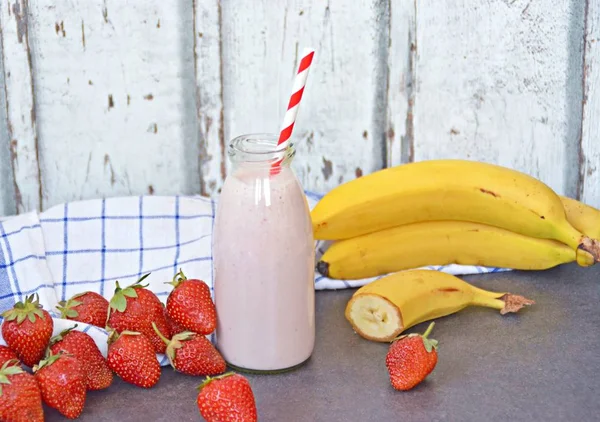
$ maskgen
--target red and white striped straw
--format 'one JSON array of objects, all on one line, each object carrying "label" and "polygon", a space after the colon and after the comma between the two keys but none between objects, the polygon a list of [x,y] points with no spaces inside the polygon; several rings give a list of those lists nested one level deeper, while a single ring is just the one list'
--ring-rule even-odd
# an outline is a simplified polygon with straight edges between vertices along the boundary
[{"label": "red and white striped straw", "polygon": [[[302,55],[294,81],[292,92],[284,118],[280,133],[279,139],[277,145],[279,147],[285,147],[277,149],[287,149],[292,133],[298,112],[300,103],[314,54],[314,49],[310,48],[305,48]],[[272,164],[272,167],[279,167],[279,166],[283,160],[283,158]]]}]

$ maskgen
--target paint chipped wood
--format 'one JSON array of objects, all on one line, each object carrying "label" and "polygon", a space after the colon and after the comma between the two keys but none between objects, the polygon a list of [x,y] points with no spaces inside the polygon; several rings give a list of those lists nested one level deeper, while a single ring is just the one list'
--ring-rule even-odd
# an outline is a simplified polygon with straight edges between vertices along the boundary
[{"label": "paint chipped wood", "polygon": [[217,0],[194,0],[194,33],[194,54],[196,89],[196,105],[199,136],[200,191],[202,195],[211,196],[219,192],[227,172],[226,145],[224,128],[223,75],[221,27],[222,15],[221,2]]},{"label": "paint chipped wood", "polygon": [[56,2],[51,6],[23,0],[3,0],[0,6],[0,28],[6,49],[0,53],[7,63],[3,71],[6,89],[0,83],[0,112],[8,115],[8,123],[0,126],[0,212],[23,211],[78,199],[131,194],[218,193],[228,170],[226,144],[237,135],[259,131],[278,132],[287,103],[292,81],[303,46],[317,48],[293,138],[298,151],[293,165],[305,188],[323,191],[388,165],[439,157],[462,157],[508,165],[541,178],[561,193],[579,195],[586,202],[600,207],[600,132],[596,116],[600,115],[599,0],[538,2],[527,0],[493,1],[451,0],[435,6],[427,2],[382,0],[270,2],[263,0],[242,5],[214,0],[182,2],[178,7],[152,0],[129,10],[116,0]]},{"label": "paint chipped wood", "polygon": [[386,140],[387,166],[393,166],[414,160],[414,134],[413,111],[415,99],[416,63],[417,50],[416,39],[416,12],[417,2],[413,0],[399,2],[389,1],[388,6],[390,10],[389,29],[389,40],[387,58],[389,68],[387,94],[387,123]]},{"label": "paint chipped wood", "polygon": [[36,114],[36,102],[30,45],[30,33],[29,6],[27,0],[11,0],[0,7],[0,37],[2,41],[2,46],[5,86],[5,105],[7,116],[8,139],[10,143],[10,157],[16,206],[15,212],[21,212],[40,209],[42,205],[40,174]]},{"label": "paint chipped wood", "polygon": [[[194,79],[192,49],[192,8],[189,2],[174,8],[169,2],[152,1],[124,8],[121,1],[113,0],[93,1],[75,0],[68,2],[54,2],[51,8],[40,2],[31,2],[29,35],[35,39],[35,78],[37,104],[40,110],[38,122],[42,180],[44,185],[45,207],[68,201],[106,196],[132,195],[146,192],[150,184],[156,194],[195,194],[199,193],[197,134],[194,107]],[[153,100],[142,100],[151,93]],[[160,18],[160,29],[156,24]]]},{"label": "paint chipped wood", "polygon": [[578,176],[578,148],[575,140],[579,138],[581,121],[581,107],[577,105],[581,96],[581,58],[583,34],[583,2],[513,0],[509,2],[491,0],[479,1],[454,0],[439,3],[438,7],[417,3],[416,81],[413,116],[415,161],[443,157],[459,157],[496,163],[524,171],[543,180],[560,193],[575,195]]},{"label": "paint chipped wood", "polygon": [[10,154],[10,141],[8,135],[8,127],[7,122],[4,73],[2,62],[3,53],[2,44],[0,41],[0,216],[5,215],[11,215],[15,213],[16,207],[15,188],[12,173]]},{"label": "paint chipped wood", "polygon": [[600,209],[600,125],[598,119],[600,115],[600,0],[587,0],[584,60],[583,73],[583,117],[580,150],[580,169],[579,196],[585,202]]}]

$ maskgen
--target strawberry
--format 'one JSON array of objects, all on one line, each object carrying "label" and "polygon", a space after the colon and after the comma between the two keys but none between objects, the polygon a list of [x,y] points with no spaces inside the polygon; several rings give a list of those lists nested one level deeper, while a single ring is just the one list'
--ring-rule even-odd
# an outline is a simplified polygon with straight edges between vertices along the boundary
[{"label": "strawberry", "polygon": [[155,331],[167,345],[166,353],[173,368],[180,372],[190,375],[215,375],[222,374],[226,369],[226,364],[223,358],[210,341],[205,336],[187,331],[174,336],[169,340],[163,336],[153,323]]},{"label": "strawberry", "polygon": [[79,360],[72,356],[61,352],[58,354],[49,353],[46,358],[33,368],[35,378],[39,385],[42,395],[43,401],[50,407],[54,408],[67,418],[72,419],[79,417],[83,410],[86,397],[85,375],[84,370]]},{"label": "strawberry", "polygon": [[423,335],[415,333],[401,336],[391,344],[386,357],[386,364],[392,386],[397,390],[410,390],[426,378],[433,370],[437,363],[437,341],[428,338],[435,324],[433,321]]},{"label": "strawberry", "polygon": [[49,313],[43,309],[39,304],[39,300],[36,293],[34,301],[34,295],[27,297],[25,301],[16,303],[13,308],[3,313],[4,321],[2,325],[2,335],[7,344],[16,354],[19,359],[27,366],[32,367],[36,364],[43,358],[45,350],[53,330],[53,321]]},{"label": "strawberry", "polygon": [[104,297],[97,293],[88,291],[83,293],[77,294],[72,297],[68,300],[59,302],[57,308],[61,313],[62,318],[76,321],[97,326],[103,328],[105,327],[107,318],[109,303]]},{"label": "strawberry", "polygon": [[16,365],[20,366],[20,362],[19,362],[16,354],[10,348],[6,346],[0,345],[0,366],[9,361],[13,361],[16,360]]},{"label": "strawberry", "polygon": [[106,361],[93,339],[87,334],[83,332],[74,330],[77,326],[63,331],[50,339],[50,350],[53,354],[57,354],[62,351],[73,356],[79,360],[84,370],[87,390],[101,390],[109,387],[113,380],[113,374]]},{"label": "strawberry", "polygon": [[33,376],[25,371],[19,366],[17,361],[7,361],[2,366],[0,370],[0,420],[14,422],[43,422],[44,418],[41,393],[38,384]]},{"label": "strawberry", "polygon": [[168,314],[165,307],[164,312],[166,321],[169,328],[168,331],[170,332],[171,336],[187,331],[186,328],[178,324],[171,319]]},{"label": "strawberry", "polygon": [[120,377],[126,382],[144,388],[151,388],[158,382],[161,374],[161,369],[152,344],[149,339],[140,333],[128,331],[124,331],[119,334],[115,331],[112,331],[109,336],[108,363],[109,367]]},{"label": "strawberry", "polygon": [[257,413],[254,395],[247,379],[240,374],[228,373],[214,378],[208,377],[199,387],[199,393],[197,399],[197,404],[201,415],[208,422],[230,421],[231,422],[253,422],[257,421]]},{"label": "strawberry", "polygon": [[131,286],[121,289],[117,281],[114,295],[110,302],[110,309],[107,325],[118,332],[126,331],[130,331],[142,333],[150,340],[154,347],[155,353],[165,353],[166,349],[166,345],[154,331],[152,327],[152,322],[155,322],[160,331],[170,337],[170,333],[163,309],[163,305],[154,293],[147,289],[140,283],[150,274],[147,274]]},{"label": "strawberry", "polygon": [[197,279],[187,279],[181,270],[175,276],[172,282],[168,283],[174,286],[166,301],[166,306],[168,314],[173,321],[187,329],[196,333],[206,335],[212,333],[216,327],[216,309],[211,297],[210,289],[206,283]]}]

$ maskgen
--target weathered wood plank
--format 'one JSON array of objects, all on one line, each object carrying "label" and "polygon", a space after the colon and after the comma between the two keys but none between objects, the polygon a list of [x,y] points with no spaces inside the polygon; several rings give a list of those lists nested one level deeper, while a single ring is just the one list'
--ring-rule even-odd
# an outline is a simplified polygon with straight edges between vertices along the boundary
[{"label": "weathered wood plank", "polygon": [[576,194],[578,174],[578,140],[581,128],[581,66],[584,2],[552,0],[542,2],[526,0],[484,1],[452,0],[417,7],[417,80],[414,110],[415,160],[443,157],[460,157],[492,162],[522,170],[540,178],[561,193]]},{"label": "weathered wood plank", "polygon": [[387,148],[387,166],[393,166],[413,160],[414,146],[413,106],[415,98],[414,85],[416,78],[416,28],[415,15],[417,6],[415,1],[389,2],[390,9],[389,42],[388,63],[389,69],[387,99],[388,103]]},{"label": "weathered wood plank", "polygon": [[342,182],[381,168],[385,163],[386,110],[387,60],[389,29],[388,1],[374,1],[335,2],[316,0],[307,0],[292,2],[275,2],[263,0],[241,4],[235,2],[222,2],[222,47],[223,61],[224,133],[226,142],[236,135],[254,132],[278,132],[289,98],[293,77],[298,64],[298,56],[304,47],[314,47],[315,54],[293,137],[298,149],[294,167],[305,188],[321,191],[327,190]]},{"label": "weathered wood plank", "polygon": [[194,50],[197,104],[200,150],[201,194],[209,196],[218,193],[226,175],[226,143],[224,137],[223,115],[224,111],[222,86],[223,82],[221,55],[221,35],[220,31],[221,17],[221,6],[219,0],[194,0]]},{"label": "weathered wood plank", "polygon": [[[3,57],[2,41],[0,39],[0,216],[13,215],[16,211],[16,207],[14,185],[10,155],[7,120],[6,107],[6,94],[4,80]],[[7,6],[0,3],[0,8]]]},{"label": "weathered wood plank", "polygon": [[580,157],[581,161],[579,195],[584,202],[600,208],[600,123],[598,119],[600,115],[600,0],[586,0],[587,5],[586,14],[586,22],[583,85],[584,92],[583,105],[583,118]]},{"label": "weathered wood plank", "polygon": [[29,14],[28,0],[9,0],[0,6],[0,28],[1,32],[5,91],[5,103],[9,144],[9,154],[12,171],[13,191],[15,196],[16,208],[12,212],[21,212],[39,210],[42,206],[42,202],[36,117],[36,102],[35,98],[31,48],[31,22]]},{"label": "weathered wood plank", "polygon": [[73,0],[57,2],[37,2],[31,5],[32,35],[35,39],[34,59],[44,205],[49,206],[66,201],[107,195],[200,193],[197,130],[195,111],[193,43],[193,10],[191,1],[166,2],[155,0],[144,2],[125,3],[115,0],[94,1]]}]

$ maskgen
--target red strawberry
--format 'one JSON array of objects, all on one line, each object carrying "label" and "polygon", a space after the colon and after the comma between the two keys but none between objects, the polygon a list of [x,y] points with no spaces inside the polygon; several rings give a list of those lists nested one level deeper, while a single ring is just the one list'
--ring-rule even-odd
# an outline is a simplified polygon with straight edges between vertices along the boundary
[{"label": "red strawberry", "polygon": [[215,306],[212,300],[210,289],[206,283],[197,279],[187,279],[181,270],[175,276],[172,282],[168,283],[174,286],[166,301],[166,306],[168,314],[173,321],[191,331],[204,335],[212,333],[215,329],[217,320]]},{"label": "red strawberry", "polygon": [[164,311],[164,312],[171,336],[187,331],[186,328],[178,324],[171,319],[166,311],[166,307]]},{"label": "red strawberry", "polygon": [[199,387],[199,393],[197,399],[197,404],[201,415],[208,422],[230,421],[231,422],[253,422],[257,421],[257,413],[254,395],[247,379],[239,374],[228,373],[211,379],[209,376]]},{"label": "red strawberry", "polygon": [[74,419],[80,416],[84,407],[86,396],[85,375],[84,370],[79,360],[72,356],[61,353],[55,355],[50,353],[47,358],[34,367],[34,375],[39,385],[44,403],[57,410],[63,415],[70,419]]},{"label": "red strawberry", "polygon": [[33,376],[25,371],[19,366],[17,361],[7,361],[2,366],[0,370],[0,421],[15,422],[43,422],[44,418],[41,393],[38,384]]},{"label": "red strawberry", "polygon": [[120,377],[126,382],[144,388],[151,388],[158,382],[161,374],[161,369],[152,344],[149,339],[140,333],[128,331],[124,331],[118,335],[115,331],[112,331],[109,337],[108,362],[109,367]]},{"label": "red strawberry", "polygon": [[36,294],[34,299],[34,295],[27,297],[25,301],[16,303],[12,309],[5,312],[2,315],[5,319],[2,325],[2,335],[7,344],[16,354],[19,359],[27,366],[32,367],[42,359],[53,330],[53,321],[49,313],[42,308]]},{"label": "red strawberry", "polygon": [[437,341],[427,338],[433,328],[435,323],[432,322],[424,334],[411,334],[401,336],[391,344],[386,357],[386,364],[389,374],[392,386],[397,390],[410,390],[426,378],[433,370],[437,363]]},{"label": "red strawberry", "polygon": [[4,363],[5,363],[12,360],[16,360],[16,365],[20,366],[20,362],[18,360],[17,356],[10,348],[6,346],[0,345],[0,366],[4,365]]},{"label": "red strawberry", "polygon": [[222,374],[226,369],[226,364],[222,356],[213,345],[205,336],[187,331],[173,336],[170,341],[159,332],[155,325],[153,325],[156,332],[167,345],[166,353],[172,366],[178,371],[190,375],[215,375]]},{"label": "red strawberry", "polygon": [[61,313],[61,317],[66,319],[75,320],[80,322],[97,326],[103,328],[105,327],[107,318],[109,303],[104,297],[97,293],[89,291],[75,295],[68,300],[59,302],[57,308]]},{"label": "red strawberry", "polygon": [[155,322],[160,331],[170,337],[170,334],[167,322],[165,318],[162,304],[155,294],[140,284],[149,274],[147,274],[131,286],[121,289],[118,282],[116,284],[116,289],[113,297],[110,302],[110,308],[108,321],[107,325],[118,332],[127,331],[132,331],[142,333],[150,340],[154,347],[155,353],[165,353],[166,349],[166,345],[154,331],[152,327],[152,322]]},{"label": "red strawberry", "polygon": [[86,386],[87,390],[101,390],[109,387],[113,380],[113,374],[106,361],[93,339],[87,334],[83,332],[74,330],[77,325],[62,332],[50,339],[50,350],[53,354],[57,354],[62,351],[73,356],[79,360],[84,370],[86,378]]}]

